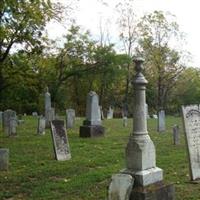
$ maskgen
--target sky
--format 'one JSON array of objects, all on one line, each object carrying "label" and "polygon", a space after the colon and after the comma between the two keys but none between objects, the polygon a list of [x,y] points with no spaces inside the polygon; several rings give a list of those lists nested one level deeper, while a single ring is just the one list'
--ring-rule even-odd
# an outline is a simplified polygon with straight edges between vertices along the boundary
[{"label": "sky", "polygon": [[[191,57],[189,60],[188,64],[194,67],[200,67],[200,55],[199,51],[200,37],[200,29],[199,25],[200,13],[200,2],[196,0],[185,1],[177,0],[133,0],[134,9],[137,16],[141,16],[147,13],[153,12],[155,10],[161,10],[165,12],[169,12],[176,16],[176,20],[179,25],[180,31],[185,33],[185,37],[186,43],[181,47],[185,50],[191,53]],[[94,38],[98,38],[100,30],[99,27],[101,23],[106,30],[108,28],[111,42],[116,42],[118,39],[119,32],[116,24],[117,14],[114,8],[116,4],[120,2],[119,0],[80,0],[76,3],[74,11],[71,15],[76,21],[77,25],[81,25],[85,30],[89,29]],[[48,25],[48,31],[50,38],[55,39],[59,39],[62,35],[66,33],[68,25],[62,26],[58,24],[52,24],[54,23]],[[66,4],[67,0],[54,0]],[[123,3],[123,0],[120,1]]]}]

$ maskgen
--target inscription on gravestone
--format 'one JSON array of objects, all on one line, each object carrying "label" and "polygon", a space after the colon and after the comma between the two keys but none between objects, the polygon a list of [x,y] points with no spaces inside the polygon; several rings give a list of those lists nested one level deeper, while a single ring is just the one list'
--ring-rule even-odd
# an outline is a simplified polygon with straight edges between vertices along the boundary
[{"label": "inscription on gravestone", "polygon": [[68,139],[66,133],[66,131],[64,125],[64,120],[54,120],[52,121],[51,122],[51,132],[53,141],[55,156],[57,160],[62,161],[71,159],[71,155],[69,145]]},{"label": "inscription on gravestone", "polygon": [[198,105],[192,105],[188,106],[182,106],[183,121],[184,123],[185,133],[187,146],[188,152],[189,161],[190,175],[192,181],[194,181],[200,179],[200,106]]}]

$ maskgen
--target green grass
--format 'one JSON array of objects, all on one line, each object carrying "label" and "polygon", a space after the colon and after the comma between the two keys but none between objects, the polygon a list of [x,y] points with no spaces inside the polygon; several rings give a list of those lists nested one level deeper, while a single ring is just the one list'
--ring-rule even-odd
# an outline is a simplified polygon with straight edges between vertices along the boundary
[{"label": "green grass", "polygon": [[[10,162],[9,171],[5,172],[0,171],[0,199],[7,199],[11,200],[20,199],[35,199],[33,200],[47,199],[86,200],[105,200],[110,179],[112,175],[125,167],[124,161],[125,154],[124,154],[129,135],[132,129],[132,120],[129,119],[128,127],[124,128],[121,119],[104,120],[103,124],[106,128],[106,132],[105,137],[92,139],[90,138],[84,139],[79,137],[79,127],[82,123],[82,119],[77,120],[75,128],[69,130],[68,135],[71,151],[72,159],[68,161],[55,161],[54,156],[53,147],[50,132],[48,129],[45,136],[40,136],[36,135],[37,119],[33,117],[25,117],[25,123],[18,127],[18,136],[11,138],[6,137],[1,130],[0,135],[0,147],[9,148],[10,152]],[[149,133],[156,147],[157,166],[164,170],[164,180],[169,183],[174,183],[176,191],[176,200],[196,200],[200,199],[200,185],[189,183],[189,173],[185,142],[180,118],[171,117],[167,117],[167,132],[159,135],[156,131],[156,120],[152,119],[148,120],[148,127]],[[172,127],[175,123],[181,126],[181,144],[177,146],[172,145]]]}]

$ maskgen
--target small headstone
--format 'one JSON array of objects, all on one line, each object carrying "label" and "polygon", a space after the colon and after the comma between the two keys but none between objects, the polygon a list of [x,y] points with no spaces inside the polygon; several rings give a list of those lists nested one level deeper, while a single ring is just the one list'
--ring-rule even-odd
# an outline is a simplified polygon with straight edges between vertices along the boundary
[{"label": "small headstone", "polygon": [[164,132],[165,130],[165,111],[164,110],[160,110],[158,113],[158,127],[157,128],[158,132]]},{"label": "small headstone", "polygon": [[123,127],[127,127],[128,123],[128,119],[125,115],[123,118]]},{"label": "small headstone", "polygon": [[16,117],[11,117],[9,123],[9,133],[8,131],[9,136],[16,136],[17,134],[17,133],[16,129],[18,124],[18,119],[17,121]]},{"label": "small headstone", "polygon": [[100,106],[101,119],[102,120],[104,120],[104,114],[102,106]]},{"label": "small headstone", "polygon": [[38,115],[38,113],[36,112],[32,112],[32,116],[37,117]]},{"label": "small headstone", "polygon": [[176,145],[180,144],[180,140],[179,127],[178,125],[174,125],[173,128],[173,144]]},{"label": "small headstone", "polygon": [[86,114],[86,120],[84,120],[83,124],[84,125],[80,127],[80,137],[92,137],[103,136],[104,132],[104,128],[101,124],[101,117],[99,103],[98,95],[94,91],[90,91],[88,95],[87,96]]},{"label": "small headstone", "polygon": [[38,126],[37,133],[40,135],[45,135],[45,118],[42,116],[41,115],[38,119]]},{"label": "small headstone", "polygon": [[55,120],[51,121],[51,132],[53,141],[55,156],[57,160],[62,161],[71,159],[71,155],[70,151],[69,144],[66,132],[64,125],[64,120]]},{"label": "small headstone", "polygon": [[0,149],[0,171],[7,170],[8,170],[9,160],[9,149],[1,148]]},{"label": "small headstone", "polygon": [[75,119],[75,110],[73,109],[67,109],[66,112],[66,128],[68,129],[69,128],[73,128],[74,127]]},{"label": "small headstone", "polygon": [[182,110],[184,126],[185,130],[186,141],[188,152],[190,167],[190,176],[192,181],[195,181],[200,179],[200,105],[190,105],[188,106],[182,106]]},{"label": "small headstone", "polygon": [[26,112],[25,114],[24,112],[24,116],[27,116]]},{"label": "small headstone", "polygon": [[112,178],[111,182],[109,186],[108,196],[108,200],[130,200],[130,196],[134,182],[134,180],[132,176],[127,174],[116,174],[112,176]]},{"label": "small headstone", "polygon": [[3,112],[3,127],[4,133],[7,133],[5,134],[10,135],[11,128],[10,127],[10,122],[11,118],[14,119],[18,120],[17,119],[16,112],[10,109],[9,109]]},{"label": "small headstone", "polygon": [[113,115],[114,111],[112,107],[110,105],[107,115],[107,119],[113,119]]},{"label": "small headstone", "polygon": [[158,116],[155,114],[152,115],[153,119],[158,119]]}]

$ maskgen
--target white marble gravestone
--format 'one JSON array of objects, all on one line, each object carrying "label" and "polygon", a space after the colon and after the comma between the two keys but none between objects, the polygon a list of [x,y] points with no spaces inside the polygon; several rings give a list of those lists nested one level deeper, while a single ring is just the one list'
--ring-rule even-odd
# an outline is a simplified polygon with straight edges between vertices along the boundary
[{"label": "white marble gravestone", "polygon": [[54,147],[55,157],[57,160],[62,161],[71,159],[71,155],[69,145],[68,139],[64,125],[64,120],[55,120],[51,121],[51,131],[53,142]]},{"label": "white marble gravestone", "polygon": [[46,121],[44,117],[42,116],[41,115],[38,119],[38,124],[37,133],[40,135],[45,135],[45,121]]},{"label": "white marble gravestone", "polygon": [[69,128],[73,128],[74,127],[75,119],[75,110],[73,109],[67,109],[66,112],[66,128],[68,129]]},{"label": "white marble gravestone", "polygon": [[165,111],[164,110],[160,110],[158,113],[158,127],[157,128],[158,132],[164,132],[165,130]]},{"label": "white marble gravestone", "polygon": [[125,115],[123,118],[123,127],[127,127],[128,123],[128,119]]},{"label": "white marble gravestone", "polygon": [[187,106],[182,106],[182,110],[184,126],[188,153],[189,161],[190,172],[190,176],[192,181],[199,180],[200,178],[200,105],[191,105]]},{"label": "white marble gravestone", "polygon": [[113,119],[113,115],[114,111],[112,107],[110,106],[108,111],[107,114],[107,119]]}]

